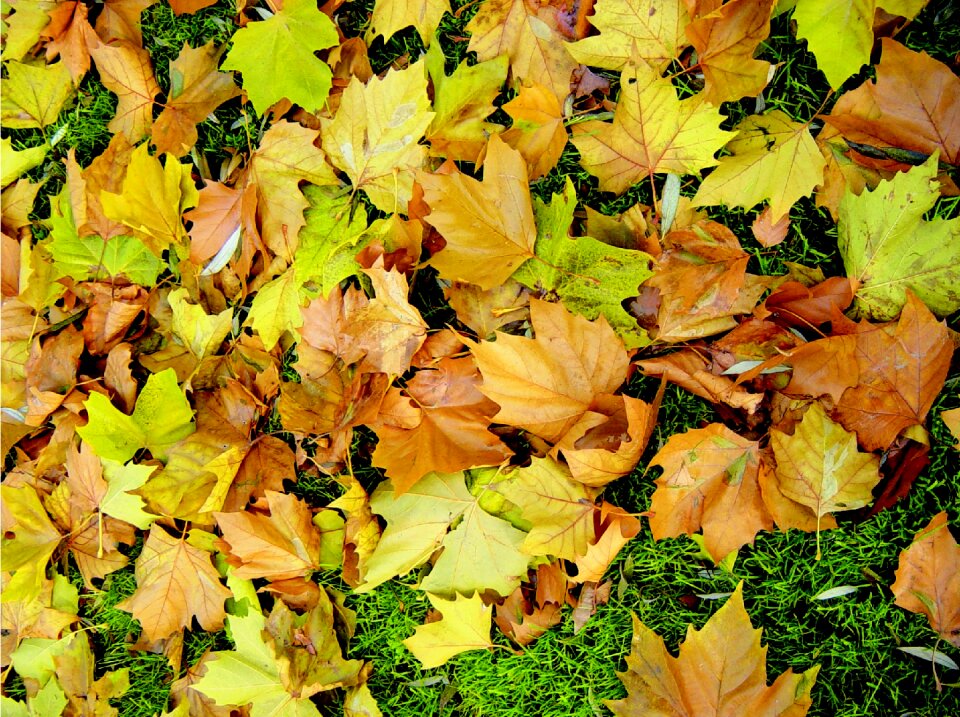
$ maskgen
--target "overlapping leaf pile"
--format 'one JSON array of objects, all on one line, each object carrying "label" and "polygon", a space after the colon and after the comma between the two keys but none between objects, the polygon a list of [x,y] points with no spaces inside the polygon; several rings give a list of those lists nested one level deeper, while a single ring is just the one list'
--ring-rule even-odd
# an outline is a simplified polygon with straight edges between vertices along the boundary
[{"label": "overlapping leaf pile", "polygon": [[[335,20],[340,1],[294,0],[243,9],[229,47],[185,46],[158,80],[138,24],[150,0],[107,0],[95,13],[84,2],[10,0],[4,59],[3,127],[42,130],[44,143],[26,147],[3,138],[3,453],[9,456],[3,487],[4,655],[27,685],[27,704],[3,703],[20,714],[99,709],[126,687],[122,671],[94,680],[89,645],[77,626],[78,589],[63,576],[71,561],[88,591],[128,562],[129,548],[144,539],[135,567],[137,591],[121,605],[143,626],[137,649],[163,649],[179,675],[184,628],[229,629],[235,650],[207,653],[172,687],[174,714],[226,714],[231,704],[257,714],[315,715],[314,696],[343,686],[348,714],[378,713],[365,681],[371,667],[344,657],[355,619],[340,597],[310,578],[333,569],[358,593],[413,572],[442,619],[419,628],[405,643],[427,668],[467,649],[489,647],[491,617],[520,646],[557,624],[568,601],[580,625],[605,592],[604,571],[642,523],[602,497],[604,486],[634,471],[654,430],[661,393],[649,403],[620,392],[633,370],[677,384],[715,404],[726,420],[670,437],[650,463],[663,468],[648,514],[655,538],[702,532],[703,549],[718,562],[766,529],[825,530],[839,511],[883,508],[904,495],[923,466],[930,441],[923,423],[950,370],[956,338],[941,319],[960,309],[960,220],[925,219],[941,194],[957,192],[949,174],[960,159],[960,82],[947,66],[884,36],[875,77],[840,95],[829,114],[804,123],[757,100],[778,68],[756,58],[770,30],[773,0],[550,3],[485,0],[467,26],[475,59],[448,72],[436,30],[447,3],[377,1],[367,40],[414,26],[428,51],[374,75],[364,39],[345,36]],[[701,633],[692,633],[674,665],[656,636],[639,625],[634,647],[676,673],[680,696],[663,697],[633,657],[623,678],[632,696],[611,706],[623,715],[688,699],[695,713],[805,714],[816,668],[766,687],[764,657],[737,593]],[[749,255],[731,229],[708,219],[703,207],[763,207],[753,227],[757,242],[772,248],[789,236],[791,206],[810,195],[835,218],[845,277],[794,264],[785,277],[748,274]],[[855,3],[857,16],[830,21],[818,0],[797,0],[793,18],[831,86],[838,88],[871,60],[874,10],[912,18],[924,2]],[[49,134],[92,71],[118,99],[108,148],[84,167]],[[570,142],[605,193],[648,183],[653,201],[612,217],[580,205],[572,181],[544,200],[532,197],[529,183],[552,172]],[[704,681],[682,665],[735,634],[750,709],[691,697]],[[901,567],[898,604],[928,613],[934,628],[956,644],[957,613],[944,603],[957,574],[956,558],[935,577]],[[199,124],[218,108],[242,105],[251,147],[212,167],[195,149]],[[457,317],[454,326],[432,327],[411,300],[411,283],[438,282]],[[363,425],[378,438],[370,460],[386,476],[378,486],[362,486],[351,471],[355,430]],[[286,491],[305,472],[339,483],[343,494],[329,505],[309,505]],[[54,189],[48,217],[31,215],[41,185],[22,175],[36,168]],[[176,14],[197,12],[211,1],[170,0]]]}]

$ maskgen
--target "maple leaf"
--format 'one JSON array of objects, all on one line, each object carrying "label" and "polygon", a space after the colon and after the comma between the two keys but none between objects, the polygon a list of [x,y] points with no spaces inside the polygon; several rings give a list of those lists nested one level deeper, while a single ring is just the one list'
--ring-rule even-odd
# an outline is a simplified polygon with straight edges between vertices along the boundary
[{"label": "maple leaf", "polygon": [[385,42],[399,31],[411,25],[415,27],[425,47],[430,48],[432,39],[444,13],[451,12],[449,0],[382,0],[374,5],[366,40],[371,43],[376,37],[383,37]]},{"label": "maple leaf", "polygon": [[598,396],[611,393],[625,380],[628,365],[627,356],[622,343],[602,317],[592,322],[568,312],[563,306],[533,299],[530,304],[531,320],[535,334],[533,339],[499,333],[495,342],[483,341],[469,345],[485,381],[479,389],[501,407],[493,422],[521,427],[555,444],[576,424]]},{"label": "maple leaf", "polygon": [[718,110],[697,96],[680,101],[669,79],[663,78],[652,66],[643,63],[628,65],[621,74],[621,94],[611,124],[595,120],[574,125],[572,141],[581,155],[581,164],[588,172],[600,178],[600,189],[620,194],[640,180],[657,172],[694,173],[717,164],[713,154],[733,138],[733,134],[719,128],[723,117]]},{"label": "maple leaf", "polygon": [[895,604],[908,610],[926,615],[931,626],[938,634],[956,647],[960,647],[960,604],[957,599],[960,594],[960,547],[949,531],[947,512],[943,511],[934,516],[926,526],[915,534],[911,545],[900,553],[896,579],[891,588],[896,598]]},{"label": "maple leaf", "polygon": [[595,6],[595,14],[589,18],[592,25],[599,30],[598,34],[567,45],[570,54],[578,61],[584,64],[611,70],[621,70],[632,61],[635,56],[657,67],[661,67],[678,55],[680,49],[686,45],[684,30],[690,22],[687,6],[682,0],[667,0],[652,6],[642,0],[598,0]]},{"label": "maple leaf", "polygon": [[90,53],[97,67],[102,83],[119,98],[116,113],[107,126],[111,132],[123,134],[132,143],[137,144],[150,130],[153,123],[152,111],[155,98],[161,91],[152,71],[148,51],[129,42],[121,42],[115,45],[100,44],[90,48]]},{"label": "maple leaf", "polygon": [[595,532],[596,537],[594,542],[588,546],[586,552],[574,560],[577,570],[577,576],[571,580],[579,583],[600,582],[621,549],[640,532],[642,525],[639,519],[604,500],[599,510],[594,512]]},{"label": "maple leaf", "polygon": [[159,158],[150,155],[148,146],[145,142],[132,152],[120,194],[104,190],[99,194],[105,217],[128,226],[157,257],[171,247],[186,256],[188,252],[186,248],[188,236],[181,217],[182,211],[196,205],[198,193],[190,176],[190,169],[171,155],[165,155],[166,159],[162,166]]},{"label": "maple leaf", "polygon": [[574,480],[565,466],[549,458],[533,458],[530,466],[516,469],[491,487],[518,507],[523,518],[532,525],[520,548],[526,553],[539,556],[548,555],[573,561],[587,552],[588,545],[594,542],[595,536],[593,492],[587,486]]},{"label": "maple leaf", "polygon": [[37,43],[40,39],[41,33],[50,20],[48,13],[56,7],[56,0],[8,0],[8,5],[16,11],[4,21],[6,25],[1,60],[21,60]]},{"label": "maple leaf", "polygon": [[450,77],[445,74],[444,65],[445,59],[439,45],[433,44],[426,53],[426,65],[433,87],[433,107],[435,115],[426,133],[431,155],[475,162],[487,144],[487,138],[502,128],[498,125],[484,120],[497,109],[493,103],[506,79],[508,63],[505,55],[470,66],[462,62]]},{"label": "maple leaf", "polygon": [[378,424],[373,426],[379,441],[372,457],[373,465],[384,468],[399,494],[404,492],[424,475],[432,471],[448,473],[481,465],[497,465],[513,454],[496,436],[487,430],[492,417],[499,408],[478,390],[480,377],[472,358],[443,358],[435,370],[419,370],[403,390],[392,388],[381,406]]},{"label": "maple leaf", "polygon": [[269,517],[244,511],[231,513],[216,512],[214,516],[228,545],[230,557],[238,562],[232,574],[241,579],[264,578],[280,580],[309,575],[319,567],[320,547],[320,535],[311,522],[312,516],[306,505],[294,496],[267,490],[265,494],[270,511]]},{"label": "maple leaf", "polygon": [[48,62],[59,55],[75,82],[79,83],[90,67],[90,47],[100,42],[88,20],[89,7],[81,2],[63,2],[49,12],[50,22],[42,31],[41,37],[48,40],[46,46],[46,58]]},{"label": "maple leaf", "polygon": [[722,158],[717,168],[703,181],[694,199],[694,206],[720,204],[749,208],[766,199],[770,201],[769,207],[772,219],[777,220],[788,214],[789,210],[798,199],[809,195],[822,180],[825,161],[811,135],[807,124],[794,122],[783,112],[775,110],[764,115],[752,115],[741,121],[736,128],[739,133],[726,147],[732,156]]},{"label": "maple leaf", "polygon": [[3,137],[0,141],[0,147],[2,147],[2,154],[0,154],[0,164],[2,164],[2,176],[0,176],[0,186],[5,187],[20,177],[25,173],[43,163],[48,151],[48,147],[43,145],[20,150],[14,149],[11,137]]},{"label": "maple leaf", "polygon": [[240,94],[231,74],[216,71],[223,50],[217,50],[212,41],[195,50],[186,43],[177,58],[171,61],[169,72],[171,87],[164,104],[164,108],[153,127],[152,140],[158,154],[168,152],[178,157],[187,153],[197,141],[196,125],[206,119],[217,107]]},{"label": "maple leaf", "polygon": [[341,96],[340,104],[334,119],[321,118],[321,137],[331,162],[348,176],[355,190],[363,189],[376,207],[388,213],[405,210],[412,194],[413,170],[422,166],[427,155],[427,149],[418,143],[434,117],[427,94],[425,63],[420,61],[402,70],[389,70],[383,78],[373,77],[365,84],[357,77],[353,77]]},{"label": "maple leaf", "polygon": [[671,437],[649,463],[663,468],[663,474],[656,480],[657,488],[652,497],[650,508],[650,526],[655,540],[691,533],[702,528],[705,548],[717,563],[742,545],[751,544],[759,530],[771,530],[773,523],[763,503],[758,482],[759,460],[758,443],[743,438],[721,424],[714,423],[702,429],[693,429]]},{"label": "maple leaf", "polygon": [[557,32],[555,20],[551,26],[548,5],[542,14],[539,4],[521,0],[486,0],[465,28],[471,33],[468,50],[476,52],[479,60],[486,62],[506,53],[509,57],[512,74],[515,79],[539,84],[549,88],[561,104],[570,92],[571,75],[579,63],[570,55],[561,35]]},{"label": "maple leaf", "polygon": [[501,134],[501,139],[519,152],[527,163],[529,179],[533,180],[544,176],[557,164],[567,143],[567,133],[563,123],[563,112],[559,102],[549,89],[541,85],[521,86],[516,97],[501,107],[513,120],[513,125]]},{"label": "maple leaf", "polygon": [[172,536],[163,529],[154,524],[146,538],[143,549],[136,562],[135,573],[138,587],[132,596],[117,604],[117,608],[131,613],[140,623],[148,639],[157,640],[170,636],[189,624],[194,615],[204,630],[215,631],[222,627],[225,614],[224,601],[232,594],[220,583],[220,577],[212,564],[210,554],[189,544],[185,539]]},{"label": "maple leaf", "polygon": [[473,283],[484,289],[490,289],[501,284],[526,260],[532,257],[537,233],[532,210],[525,164],[519,153],[511,149],[498,138],[492,137],[488,145],[482,182],[458,172],[448,175],[420,173],[417,180],[424,190],[424,199],[432,211],[424,220],[436,228],[446,241],[445,246],[431,257],[430,264],[436,268],[441,277]]},{"label": "maple leaf", "polygon": [[4,586],[3,601],[33,600],[42,588],[47,563],[63,538],[44,509],[34,488],[28,485],[17,487],[3,485],[0,489],[3,502],[3,521],[2,554],[3,570],[14,574],[9,583]]},{"label": "maple leaf", "polygon": [[899,173],[890,181],[882,181],[873,191],[865,190],[859,197],[847,192],[840,204],[838,224],[838,244],[848,276],[858,284],[855,294],[855,306],[862,317],[888,321],[897,316],[905,303],[908,290],[917,296],[938,316],[946,316],[960,309],[960,297],[956,290],[960,280],[960,219],[937,218],[927,223],[922,216],[933,207],[940,195],[936,156],[907,172]]},{"label": "maple leaf", "polygon": [[704,99],[718,107],[722,101],[736,101],[743,97],[758,95],[768,82],[770,63],[752,58],[759,44],[768,37],[770,30],[770,16],[775,4],[772,0],[734,0],[719,7],[713,12],[697,18],[686,27],[686,35],[697,52],[697,61],[705,77]]},{"label": "maple leaf", "polygon": [[221,68],[225,70],[236,70],[242,73],[244,89],[258,114],[264,115],[271,105],[286,98],[310,112],[324,107],[332,82],[332,73],[328,65],[314,55],[315,51],[326,49],[337,44],[339,37],[335,26],[328,16],[319,11],[313,0],[287,0],[280,11],[266,20],[250,23],[233,35],[233,45]]},{"label": "maple leaf", "polygon": [[468,650],[491,649],[495,646],[490,639],[490,632],[492,613],[491,608],[485,605],[479,595],[468,598],[458,595],[448,600],[428,592],[427,596],[433,608],[441,613],[443,619],[416,627],[414,635],[402,642],[421,663],[424,669],[441,666],[454,656]]},{"label": "maple leaf", "polygon": [[960,79],[946,66],[922,52],[915,52],[888,38],[883,38],[881,61],[876,67],[876,80],[842,95],[825,121],[852,141],[877,147],[891,146],[928,154],[939,152],[942,160],[954,165],[960,164]]},{"label": "maple leaf", "polygon": [[159,0],[104,0],[95,25],[96,33],[103,42],[108,44],[118,40],[127,41],[137,46],[143,46],[143,42],[140,19],[143,11]]},{"label": "maple leaf", "polygon": [[847,429],[856,430],[860,443],[868,450],[887,449],[903,429],[923,422],[947,376],[953,351],[946,326],[935,318],[919,299],[908,292],[906,303],[896,327],[891,329],[875,328],[857,334],[855,359],[859,373],[856,385],[844,391],[836,408],[836,417]]},{"label": "maple leaf", "polygon": [[[397,575],[401,575],[423,563],[440,547],[444,548],[433,569],[421,583],[421,589],[444,595],[490,590],[502,595],[511,594],[526,573],[529,558],[518,550],[526,535],[504,520],[488,513],[481,507],[479,500],[467,490],[463,472],[447,474],[429,473],[405,492],[399,495],[388,480],[377,487],[370,501],[371,509],[386,518],[387,526],[375,550],[365,563],[364,582],[355,590],[366,592]],[[459,520],[453,532],[447,530]]]},{"label": "maple leaf", "polygon": [[173,369],[167,369],[159,373],[150,375],[138,398],[132,415],[123,414],[113,406],[108,398],[99,392],[91,393],[84,405],[88,414],[87,425],[77,429],[77,433],[95,450],[98,456],[123,463],[132,458],[139,449],[146,447],[157,457],[163,457],[170,446],[194,432],[193,412],[186,398],[178,387],[176,375]]},{"label": "maple leaf", "polygon": [[779,676],[772,686],[766,686],[766,648],[760,645],[761,629],[754,629],[744,608],[741,582],[733,594],[699,631],[690,626],[676,658],[670,655],[661,637],[645,626],[634,616],[634,631],[631,652],[627,657],[627,671],[618,675],[629,693],[625,699],[605,702],[616,715],[658,714],[667,717],[735,717],[746,714],[757,717],[804,716],[811,705],[810,693],[820,667],[813,666],[801,674],[794,674],[791,669]]},{"label": "maple leaf", "polygon": [[818,520],[818,543],[820,519],[835,512],[856,509],[869,504],[873,500],[872,491],[880,479],[878,457],[857,451],[857,437],[829,418],[819,402],[810,406],[792,436],[772,428],[770,434],[771,444],[777,461],[776,474],[780,489],[786,497],[813,510]]},{"label": "maple leaf", "polygon": [[27,128],[43,128],[55,122],[60,113],[74,96],[75,92],[69,71],[64,63],[57,63],[39,67],[10,61],[6,66],[9,74],[4,83],[4,104],[2,116],[3,127],[20,129]]},{"label": "maple leaf", "polygon": [[623,309],[624,300],[636,296],[642,283],[653,274],[651,257],[643,252],[608,245],[591,237],[569,237],[577,201],[573,184],[568,177],[562,195],[554,194],[550,204],[533,201],[538,234],[534,250],[536,258],[527,261],[513,275],[514,279],[533,289],[555,293],[567,308],[591,320],[603,315],[628,349],[646,345],[649,340],[634,318]]}]

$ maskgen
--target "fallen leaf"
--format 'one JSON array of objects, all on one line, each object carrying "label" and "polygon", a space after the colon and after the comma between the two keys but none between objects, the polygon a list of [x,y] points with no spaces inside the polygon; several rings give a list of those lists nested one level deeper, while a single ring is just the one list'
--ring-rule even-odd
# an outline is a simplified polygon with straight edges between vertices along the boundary
[{"label": "fallen leaf", "polygon": [[763,401],[763,395],[759,393],[752,393],[729,377],[712,373],[709,369],[709,362],[699,353],[692,350],[681,350],[662,357],[638,361],[637,365],[647,376],[662,377],[713,403],[723,403],[733,407],[745,409],[749,413],[755,413]]},{"label": "fallen leaf", "polygon": [[696,96],[680,101],[669,79],[663,78],[653,66],[642,63],[626,65],[621,76],[621,92],[612,124],[595,120],[574,124],[572,141],[581,155],[581,165],[589,172],[599,178],[601,190],[621,194],[634,184],[656,173],[670,172],[680,174],[698,173],[703,169],[718,164],[713,155],[733,138],[733,134],[719,128],[723,117],[716,108]]},{"label": "fallen leaf", "polygon": [[752,542],[759,531],[772,529],[773,522],[764,504],[758,482],[759,456],[757,443],[743,438],[721,424],[715,423],[701,429],[694,429],[672,436],[651,460],[649,465],[663,467],[663,474],[656,480],[657,488],[651,500],[649,521],[654,538],[658,540],[702,530],[705,547],[716,563],[723,560],[728,554]]},{"label": "fallen leaf", "polygon": [[910,546],[900,553],[896,579],[891,588],[896,599],[894,603],[907,610],[926,615],[933,630],[956,647],[960,647],[960,605],[957,600],[960,595],[960,548],[950,532],[947,513],[943,511],[934,516],[926,526],[916,533]]},{"label": "fallen leaf", "polygon": [[425,47],[429,48],[435,32],[444,13],[452,11],[448,0],[383,0],[374,6],[367,38],[369,42],[380,36],[386,41],[399,31],[411,25],[415,27]]},{"label": "fallen leaf", "polygon": [[564,125],[562,108],[552,92],[542,85],[535,84],[530,86],[522,86],[515,98],[504,104],[502,108],[513,120],[512,126],[501,134],[501,139],[520,153],[527,165],[529,179],[534,180],[545,175],[557,165],[568,139]]},{"label": "fallen leaf", "polygon": [[442,614],[442,620],[416,627],[414,635],[404,640],[403,644],[411,651],[425,669],[441,666],[454,656],[468,650],[491,649],[495,646],[490,639],[490,632],[492,612],[488,606],[484,605],[479,595],[468,598],[458,594],[451,601],[427,592],[427,596],[432,606]]},{"label": "fallen leaf", "polygon": [[424,190],[424,198],[431,210],[425,221],[436,228],[446,241],[443,248],[432,256],[430,262],[443,278],[473,283],[486,290],[502,284],[525,261],[534,256],[533,250],[537,236],[524,159],[496,136],[488,144],[482,183],[460,172],[447,175],[419,173],[418,181]]},{"label": "fallen leaf", "polygon": [[153,124],[152,110],[155,99],[161,90],[154,76],[147,51],[127,41],[122,41],[114,45],[99,44],[91,47],[90,52],[104,85],[118,97],[117,111],[107,126],[111,132],[123,134],[132,144],[138,143],[150,130]]},{"label": "fallen leaf", "polygon": [[70,73],[64,62],[43,66],[28,65],[17,62],[11,62],[6,65],[9,74],[4,83],[5,88],[2,121],[4,127],[21,129],[30,128],[43,128],[55,122],[62,111],[75,94],[74,88]]},{"label": "fallen leaf", "polygon": [[838,223],[838,244],[848,276],[857,284],[854,307],[862,317],[878,320],[890,320],[898,315],[906,302],[907,292],[912,292],[937,316],[946,316],[960,309],[960,296],[955,289],[960,282],[960,219],[924,221],[923,217],[935,204],[940,196],[936,157],[931,157],[924,164],[898,174],[891,181],[881,181],[874,191],[865,190],[859,197],[847,192],[840,204]]},{"label": "fallen leaf", "polygon": [[605,703],[617,715],[659,714],[669,717],[705,717],[749,714],[757,717],[802,716],[807,714],[812,702],[810,694],[820,667],[815,666],[798,675],[789,670],[779,676],[771,687],[766,685],[766,648],[760,645],[761,630],[753,628],[743,603],[741,582],[733,594],[699,631],[689,626],[677,658],[670,655],[661,637],[645,626],[634,616],[634,634],[626,671],[618,674],[627,691],[627,698]]},{"label": "fallen leaf", "polygon": [[787,236],[790,226],[789,214],[782,216],[779,220],[774,222],[772,212],[772,208],[769,204],[758,216],[751,225],[751,230],[754,237],[764,248],[770,248],[779,245]]},{"label": "fallen leaf", "polygon": [[222,627],[225,615],[224,602],[232,594],[220,583],[220,577],[212,564],[210,554],[192,546],[183,539],[172,536],[163,529],[154,525],[147,536],[143,549],[136,562],[135,572],[138,588],[132,596],[117,604],[117,608],[131,613],[140,623],[148,639],[157,640],[173,634],[196,618],[204,630],[215,631]]},{"label": "fallen leaf", "polygon": [[493,421],[523,428],[551,443],[556,443],[576,424],[598,396],[614,392],[626,378],[627,356],[622,343],[602,317],[593,322],[569,313],[562,305],[531,299],[530,310],[535,339],[499,334],[495,342],[482,341],[470,346],[484,379],[480,390],[501,407]]}]

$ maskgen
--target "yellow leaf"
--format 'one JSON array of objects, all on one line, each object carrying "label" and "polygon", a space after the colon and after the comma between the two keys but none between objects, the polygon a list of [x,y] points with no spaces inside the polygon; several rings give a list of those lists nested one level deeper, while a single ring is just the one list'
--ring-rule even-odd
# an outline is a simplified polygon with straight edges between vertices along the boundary
[{"label": "yellow leaf", "polygon": [[449,0],[379,0],[374,7],[370,22],[370,28],[365,39],[370,43],[376,38],[382,36],[386,42],[397,32],[411,25],[415,27],[425,47],[430,47],[431,41],[444,13],[451,10]]},{"label": "yellow leaf", "polygon": [[321,133],[324,147],[332,163],[347,174],[355,189],[363,189],[377,208],[389,213],[404,211],[411,196],[414,170],[422,166],[427,155],[427,148],[418,144],[434,117],[427,94],[427,81],[424,62],[418,62],[402,70],[391,70],[381,79],[375,76],[365,85],[355,76],[342,94],[340,106],[334,119],[321,119]]},{"label": "yellow leaf", "polygon": [[494,646],[490,638],[491,617],[492,609],[484,604],[479,594],[469,599],[457,594],[453,600],[447,600],[428,593],[428,598],[435,609],[441,612],[444,619],[417,627],[413,636],[403,641],[405,645],[421,663],[425,670],[445,664],[450,658],[465,651],[479,649],[489,649]]},{"label": "yellow leaf", "polygon": [[582,166],[600,179],[600,189],[620,194],[640,180],[655,173],[669,172],[678,174],[697,173],[702,169],[718,164],[713,155],[732,138],[734,134],[720,129],[723,117],[718,110],[697,96],[681,101],[669,79],[663,78],[655,68],[643,63],[626,67],[621,76],[621,93],[612,123],[590,121],[575,125],[573,141],[580,153]]},{"label": "yellow leaf", "polygon": [[69,70],[63,62],[42,66],[34,66],[11,61],[7,66],[9,77],[4,83],[3,112],[3,127],[20,129],[27,128],[42,128],[52,124],[75,93]]},{"label": "yellow leaf", "polygon": [[719,165],[704,181],[694,199],[694,206],[722,204],[732,207],[750,208],[767,198],[770,202],[771,219],[775,221],[786,215],[797,200],[810,194],[816,186],[822,183],[825,160],[811,135],[807,124],[794,122],[779,109],[766,114],[746,117],[737,127],[739,134],[726,147],[732,154],[721,159]]}]

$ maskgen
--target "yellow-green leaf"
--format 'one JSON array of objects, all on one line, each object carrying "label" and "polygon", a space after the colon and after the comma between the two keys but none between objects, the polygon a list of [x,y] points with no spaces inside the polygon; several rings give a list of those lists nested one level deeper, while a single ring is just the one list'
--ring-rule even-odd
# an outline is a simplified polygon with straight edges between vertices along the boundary
[{"label": "yellow-green leaf", "polygon": [[414,635],[402,642],[422,664],[423,668],[428,669],[445,664],[451,657],[469,650],[493,648],[493,644],[490,638],[492,608],[485,605],[478,594],[469,599],[457,594],[454,599],[449,600],[427,593],[428,598],[435,609],[444,616],[441,620],[416,627]]}]

